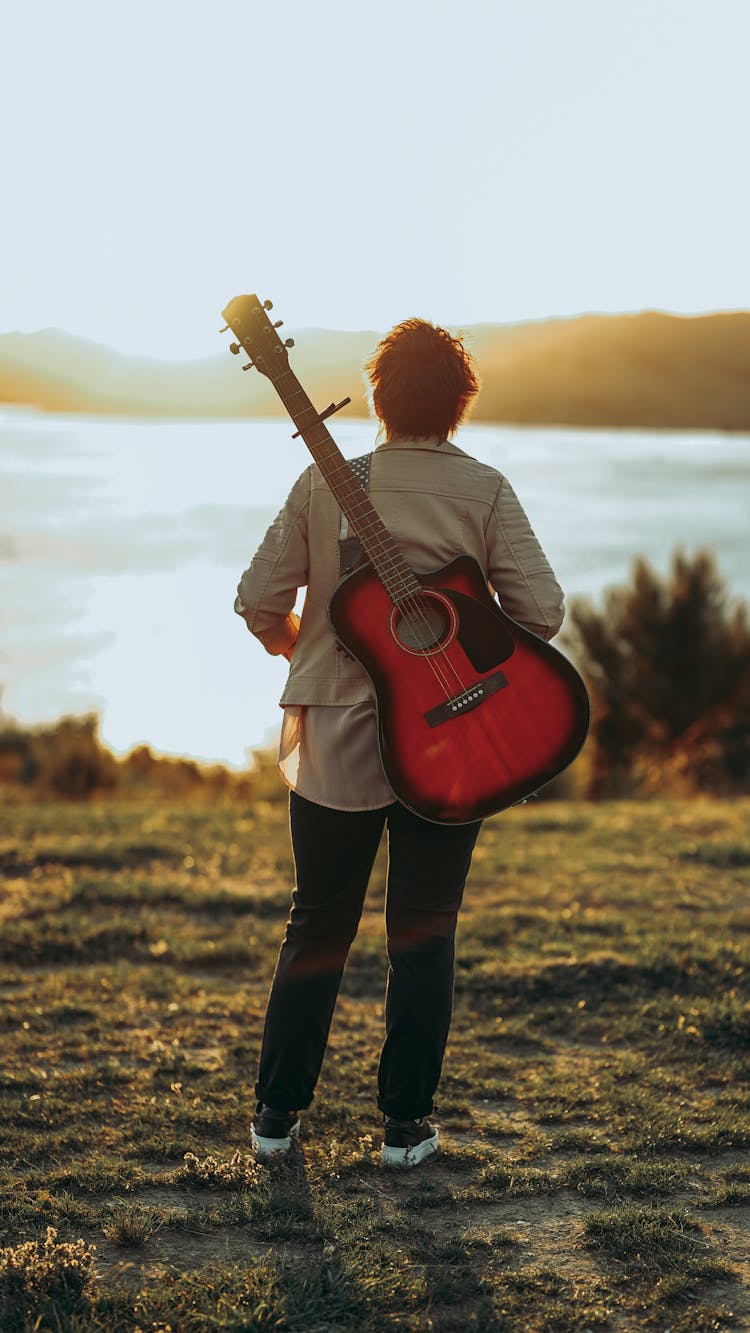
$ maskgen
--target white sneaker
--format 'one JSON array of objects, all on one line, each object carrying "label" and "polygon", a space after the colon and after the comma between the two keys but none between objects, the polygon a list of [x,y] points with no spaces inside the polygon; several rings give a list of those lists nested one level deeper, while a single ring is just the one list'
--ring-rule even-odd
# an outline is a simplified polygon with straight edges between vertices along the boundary
[{"label": "white sneaker", "polygon": [[290,1151],[293,1138],[298,1138],[300,1127],[300,1120],[297,1112],[279,1112],[259,1102],[251,1126],[251,1137],[252,1145],[257,1157],[268,1157],[279,1153],[285,1155]]},{"label": "white sneaker", "polygon": [[439,1153],[439,1132],[425,1117],[411,1120],[401,1120],[386,1116],[384,1123],[384,1139],[381,1149],[381,1157],[384,1164],[388,1166],[410,1168]]}]

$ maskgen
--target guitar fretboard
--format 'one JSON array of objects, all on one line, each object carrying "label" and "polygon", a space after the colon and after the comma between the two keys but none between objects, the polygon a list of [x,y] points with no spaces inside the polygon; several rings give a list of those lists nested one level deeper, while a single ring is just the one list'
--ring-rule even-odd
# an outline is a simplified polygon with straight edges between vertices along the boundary
[{"label": "guitar fretboard", "polygon": [[331,491],[344,512],[366,555],[393,602],[398,603],[421,591],[421,584],[405,560],[396,542],[382,521],[367,494],[356,478],[324,423],[318,420],[318,412],[290,368],[274,377],[274,385]]}]

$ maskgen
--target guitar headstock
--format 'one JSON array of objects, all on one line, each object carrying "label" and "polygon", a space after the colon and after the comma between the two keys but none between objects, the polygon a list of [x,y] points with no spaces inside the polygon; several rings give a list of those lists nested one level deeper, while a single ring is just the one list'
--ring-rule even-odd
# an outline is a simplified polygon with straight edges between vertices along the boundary
[{"label": "guitar headstock", "polygon": [[236,336],[239,342],[230,344],[230,350],[237,355],[243,348],[252,360],[242,369],[256,368],[274,382],[288,370],[288,349],[295,344],[290,337],[283,342],[276,331],[283,321],[271,322],[268,312],[272,309],[272,301],[261,302],[255,294],[238,296],[232,299],[222,312],[227,326]]}]

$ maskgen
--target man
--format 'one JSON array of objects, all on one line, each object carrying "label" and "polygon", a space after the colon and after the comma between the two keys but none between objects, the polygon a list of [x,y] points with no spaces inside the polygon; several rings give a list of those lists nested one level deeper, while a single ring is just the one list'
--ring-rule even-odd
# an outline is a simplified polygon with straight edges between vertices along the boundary
[{"label": "man", "polygon": [[[290,789],[290,824],[296,874],[292,906],[269,997],[256,1087],[257,1107],[251,1136],[258,1155],[287,1152],[299,1128],[298,1112],[310,1105],[323,1058],[344,965],[358,927],[372,865],[384,826],[389,840],[386,928],[389,965],[385,1011],[386,1036],[378,1069],[378,1106],[384,1117],[382,1159],[388,1165],[413,1166],[438,1152],[439,1133],[430,1120],[452,1014],[455,925],[480,824],[440,825],[421,819],[397,801],[381,769],[372,689],[362,669],[338,648],[325,611],[341,569],[341,511],[314,464],[302,474],[239,583],[235,608],[269,652],[286,655],[292,665],[281,702],[285,712],[278,765]],[[476,557],[509,616],[549,640],[563,623],[563,594],[511,486],[500,473],[466,454],[450,441],[479,388],[471,359],[460,340],[421,319],[411,319],[397,326],[379,345],[367,368],[381,439],[370,460],[369,497],[415,572],[428,572],[463,552]],[[300,623],[292,611],[299,587],[308,589]]]}]

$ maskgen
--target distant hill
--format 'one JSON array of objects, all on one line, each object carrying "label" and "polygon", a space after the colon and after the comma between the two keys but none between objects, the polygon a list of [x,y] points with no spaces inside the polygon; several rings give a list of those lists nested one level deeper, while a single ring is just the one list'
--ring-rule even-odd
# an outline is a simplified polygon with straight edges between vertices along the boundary
[{"label": "distant hill", "polygon": [[[750,430],[750,311],[687,317],[648,311],[623,315],[597,315],[513,325],[482,324],[463,330],[477,361],[482,385],[473,420],[538,424]],[[0,334],[0,402],[21,403],[52,411],[159,416],[252,417],[283,415],[283,409],[270,383],[256,372],[239,373],[238,359],[227,354],[179,363],[129,356],[49,328],[33,334]],[[351,395],[350,415],[367,415],[361,366],[381,336],[375,332],[341,332],[313,329],[296,332],[291,364],[314,401],[322,407],[334,398]]]},{"label": "distant hill", "polygon": [[750,431],[750,311],[686,317],[648,311],[632,315],[583,317],[521,326],[523,336],[501,341],[492,326],[477,328],[472,344],[484,382],[476,418],[542,424],[629,426]]},{"label": "distant hill", "polygon": [[[245,417],[282,415],[284,411],[270,382],[255,371],[242,374],[239,367],[248,358],[230,356],[228,336],[222,354],[201,360],[171,362],[126,355],[54,329],[34,333],[0,335],[0,401],[28,404],[52,411],[168,416]],[[315,402],[335,396],[363,397],[358,410],[366,412],[359,367],[379,338],[377,333],[348,333],[308,330],[295,335],[294,366]]]}]

